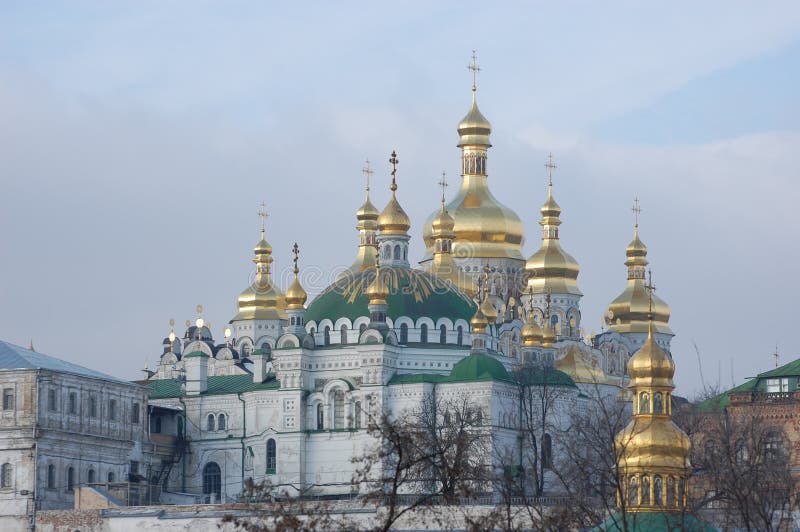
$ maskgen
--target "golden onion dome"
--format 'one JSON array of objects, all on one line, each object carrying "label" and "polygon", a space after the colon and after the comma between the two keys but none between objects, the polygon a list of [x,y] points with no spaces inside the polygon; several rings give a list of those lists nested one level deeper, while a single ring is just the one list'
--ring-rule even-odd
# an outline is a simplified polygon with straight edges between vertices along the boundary
[{"label": "golden onion dome", "polygon": [[565,355],[556,361],[556,368],[568,374],[575,382],[596,384],[606,382],[606,376],[604,372],[600,367],[596,367],[589,363],[586,358],[577,345],[570,345]]},{"label": "golden onion dome", "polygon": [[392,198],[378,217],[378,228],[381,234],[396,235],[406,235],[411,226],[410,219],[402,207],[397,200],[393,191]]},{"label": "golden onion dome", "polygon": [[369,196],[369,192],[367,190],[367,195],[365,201],[362,205],[356,212],[356,216],[359,221],[364,221],[377,220],[380,214],[380,212],[372,203]]},{"label": "golden onion dome", "polygon": [[543,330],[542,337],[542,347],[552,347],[556,340],[556,336],[551,324],[550,324],[548,319]]},{"label": "golden onion dome", "polygon": [[651,328],[647,339],[644,344],[631,358],[628,364],[628,370],[631,388],[648,387],[655,387],[673,389],[674,387],[672,380],[675,369],[674,362],[669,356],[654,340]]},{"label": "golden onion dome", "polygon": [[543,334],[541,327],[532,318],[526,319],[526,321],[522,329],[521,334],[523,345],[527,347],[535,347],[541,345]]},{"label": "golden onion dome", "polygon": [[539,223],[542,227],[542,243],[540,248],[532,255],[528,259],[525,266],[529,276],[528,286],[533,289],[534,293],[547,293],[583,295],[577,285],[577,280],[580,269],[578,262],[561,247],[558,231],[558,227],[561,223],[560,218],[561,210],[553,196],[551,183],[548,190],[548,197],[541,209],[542,218]]},{"label": "golden onion dome", "polygon": [[296,275],[292,283],[287,290],[285,296],[285,300],[287,305],[287,309],[293,310],[302,309],[304,308],[308,297],[306,292],[301,285],[297,276]]},{"label": "golden onion dome", "polygon": [[634,418],[616,437],[617,447],[620,451],[619,462],[620,467],[627,473],[642,472],[653,474],[659,474],[670,473],[679,474],[685,471],[690,465],[690,453],[691,443],[688,436],[668,418],[652,418],[644,419]]},{"label": "golden onion dome", "polygon": [[271,255],[273,250],[271,246],[265,239],[262,232],[262,237],[256,245],[254,249],[256,255],[263,254]]},{"label": "golden onion dome", "polygon": [[498,315],[497,311],[494,306],[490,301],[488,297],[485,297],[482,302],[480,307],[482,313],[490,325],[491,324],[497,323]]},{"label": "golden onion dome", "polygon": [[476,311],[470,322],[472,329],[473,334],[484,334],[488,325],[487,317],[482,312],[481,306],[478,306]]},{"label": "golden onion dome", "polygon": [[261,237],[254,249],[254,256],[253,261],[256,265],[256,274],[252,284],[242,291],[238,298],[238,312],[232,321],[252,319],[271,320],[286,319],[286,303],[284,296],[278,288],[273,285],[269,266],[273,263],[272,248],[265,238],[265,231],[262,225]]},{"label": "golden onion dome", "polygon": [[[619,333],[644,333],[649,331],[650,296],[645,279],[645,269],[648,263],[646,258],[648,250],[644,243],[640,240],[637,226],[634,233],[634,237],[626,249],[626,259],[625,264],[628,269],[628,278],[625,290],[610,303],[606,315],[606,321],[610,330]],[[653,330],[657,333],[672,335],[672,331],[668,324],[671,312],[669,305],[653,293],[652,298]]]},{"label": "golden onion dome", "polygon": [[366,294],[369,300],[369,305],[387,305],[386,299],[389,295],[389,289],[381,272],[380,266],[378,265],[375,270],[375,276],[372,282],[366,290]]},{"label": "golden onion dome", "polygon": [[490,138],[491,128],[491,124],[481,113],[477,105],[475,92],[473,89],[473,95],[471,108],[467,114],[459,123],[457,129],[459,136],[459,142],[458,147],[473,146],[480,146],[491,147]]},{"label": "golden onion dome", "polygon": [[455,238],[454,231],[455,221],[451,215],[447,211],[443,202],[440,212],[434,219],[432,223],[432,237],[435,239],[440,238],[451,239]]}]

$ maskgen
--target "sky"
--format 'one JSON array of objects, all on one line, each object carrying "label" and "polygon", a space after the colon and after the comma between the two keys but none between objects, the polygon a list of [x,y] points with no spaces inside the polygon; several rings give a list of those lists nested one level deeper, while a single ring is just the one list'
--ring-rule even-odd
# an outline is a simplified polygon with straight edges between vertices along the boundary
[{"label": "sky", "polygon": [[632,236],[634,196],[641,200],[640,228],[660,296],[671,305],[677,392],[692,397],[708,387],[727,388],[774,366],[776,345],[781,364],[800,357],[794,314],[797,305],[800,211],[800,4],[793,2],[270,2],[38,2],[1,2],[0,6],[0,338],[37,350],[124,378],[140,378],[144,364],[156,365],[170,321],[195,320],[197,303],[218,338],[236,311],[236,297],[249,283],[261,201],[268,205],[267,238],[274,248],[276,277],[287,286],[292,243],[299,242],[306,290],[320,293],[336,270],[351,263],[356,253],[355,211],[363,199],[363,160],[373,160],[373,201],[380,209],[389,199],[389,153],[398,150],[398,198],[412,219],[412,257],[422,258],[421,224],[437,206],[441,171],[455,184],[460,168],[456,126],[469,108],[471,76],[466,67],[474,49],[479,61],[478,102],[493,126],[489,182],[496,197],[520,215],[526,228],[525,257],[537,251],[539,208],[546,197],[546,154],[553,151],[555,196],[562,208],[561,244],[580,262],[583,324],[598,332],[605,308],[625,288],[624,250]]}]

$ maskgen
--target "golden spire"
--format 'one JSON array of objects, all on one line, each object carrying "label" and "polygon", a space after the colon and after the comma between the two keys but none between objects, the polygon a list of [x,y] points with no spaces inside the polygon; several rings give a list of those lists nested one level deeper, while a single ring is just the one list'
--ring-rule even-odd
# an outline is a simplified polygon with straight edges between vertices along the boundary
[{"label": "golden spire", "polygon": [[526,261],[526,270],[529,275],[528,285],[538,294],[550,292],[558,294],[582,295],[577,285],[577,278],[579,274],[579,266],[576,260],[560,246],[559,232],[561,208],[555,200],[553,194],[553,170],[558,167],[553,161],[553,156],[551,152],[544,165],[548,172],[548,196],[540,210],[541,216],[539,224],[542,228],[542,246]]},{"label": "golden spire", "polygon": [[393,151],[389,160],[392,166],[391,175],[392,179],[390,187],[392,194],[390,201],[381,213],[377,220],[379,230],[381,234],[394,235],[407,235],[411,225],[410,220],[408,216],[398,202],[396,196],[397,185],[396,178],[396,167],[399,162],[395,151]]},{"label": "golden spire", "polygon": [[[485,334],[488,323],[487,317],[485,315],[482,310],[484,300],[483,277],[479,277],[477,280],[478,290],[477,288],[478,296],[478,303],[476,306],[476,311],[470,322],[473,335]],[[473,345],[475,344],[475,340],[473,337]]]},{"label": "golden spire", "polygon": [[484,271],[483,284],[484,295],[482,299],[481,308],[482,313],[490,324],[494,324],[498,319],[498,314],[495,308],[489,300],[489,277],[490,267],[488,261],[482,270]]},{"label": "golden spire", "polygon": [[686,485],[689,468],[690,441],[687,435],[671,421],[671,395],[674,388],[673,379],[675,368],[674,362],[655,341],[652,333],[654,293],[655,287],[650,273],[646,287],[650,309],[648,337],[642,348],[633,355],[628,365],[633,403],[633,416],[627,427],[617,435],[618,460],[624,488],[620,490],[620,496],[626,497],[625,505],[630,512],[659,510],[680,513],[686,505]]},{"label": "golden spire", "polygon": [[305,308],[305,303],[307,300],[307,294],[298,279],[299,269],[298,265],[299,255],[299,245],[295,242],[292,248],[293,258],[293,266],[294,280],[286,292],[285,297],[287,305],[287,309],[292,310],[299,310]]},{"label": "golden spire", "polygon": [[[365,196],[365,202],[356,213],[358,221],[361,222],[368,220],[378,220],[379,212],[372,203],[370,197],[370,181],[371,177],[374,172],[371,168],[369,159],[366,159],[364,168],[361,169],[366,179]],[[364,223],[359,223],[359,230],[361,227]]]},{"label": "golden spire", "polygon": [[532,347],[541,346],[543,334],[540,326],[536,322],[533,315],[533,290],[529,288],[529,298],[525,322],[521,332],[524,347]]},{"label": "golden spire", "polygon": [[552,347],[556,339],[555,333],[552,326],[551,319],[551,294],[549,290],[546,297],[545,322],[542,337],[542,347]]},{"label": "golden spire", "polygon": [[365,270],[374,268],[375,264],[376,248],[376,232],[378,228],[377,221],[380,213],[371,201],[370,196],[370,182],[373,171],[371,167],[369,159],[366,159],[362,172],[366,179],[365,196],[365,200],[361,207],[356,211],[357,223],[356,228],[359,233],[359,245],[356,259],[350,268],[342,273],[339,278],[346,276],[351,276]]},{"label": "golden spire", "polygon": [[380,258],[379,254],[376,254],[375,276],[372,282],[365,292],[369,299],[369,305],[387,305],[386,299],[389,294],[389,289],[386,284],[380,269]]},{"label": "golden spire", "polygon": [[634,216],[634,231],[633,238],[626,248],[626,256],[625,265],[627,269],[627,282],[625,290],[610,304],[606,313],[606,323],[612,331],[619,333],[646,333],[650,327],[648,315],[653,312],[653,322],[652,327],[656,333],[673,335],[668,325],[670,314],[669,306],[656,295],[652,295],[652,311],[649,302],[651,296],[648,291],[646,277],[648,261],[647,259],[648,249],[639,236],[639,217],[642,211],[638,197],[634,201],[631,211]]},{"label": "golden spire", "polygon": [[263,201],[257,213],[261,220],[260,239],[254,249],[254,256],[253,261],[256,265],[256,274],[253,283],[241,293],[238,299],[239,312],[232,320],[257,319],[285,319],[285,298],[278,288],[273,285],[270,268],[273,261],[271,245],[265,240],[265,222],[268,215]]}]

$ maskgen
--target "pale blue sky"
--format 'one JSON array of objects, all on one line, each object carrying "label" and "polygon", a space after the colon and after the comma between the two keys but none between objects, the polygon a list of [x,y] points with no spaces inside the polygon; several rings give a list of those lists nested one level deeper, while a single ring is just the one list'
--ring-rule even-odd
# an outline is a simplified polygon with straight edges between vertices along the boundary
[{"label": "pale blue sky", "polygon": [[598,330],[603,309],[625,286],[624,249],[632,234],[630,204],[637,193],[643,205],[641,227],[661,296],[672,306],[678,392],[691,395],[702,387],[693,341],[700,347],[706,384],[729,385],[770,367],[776,342],[785,362],[800,355],[793,318],[799,294],[796,277],[800,152],[800,6],[794,2],[603,2],[483,2],[308,3],[304,2],[21,2],[0,4],[0,291],[0,337],[26,346],[31,336],[41,351],[131,379],[146,362],[155,363],[171,317],[181,325],[201,302],[217,334],[234,313],[236,295],[248,284],[252,247],[258,236],[257,206],[263,199],[271,212],[268,231],[280,274],[289,267],[289,247],[298,240],[306,272],[323,272],[308,283],[313,292],[325,287],[325,273],[352,261],[356,244],[353,213],[362,199],[361,166],[367,156],[375,162],[374,200],[381,207],[388,197],[387,158],[393,148],[399,153],[399,198],[413,219],[414,254],[421,258],[421,224],[437,204],[436,180],[444,169],[455,182],[459,166],[455,127],[469,106],[469,54],[477,48],[480,62],[479,103],[494,127],[489,179],[495,195],[521,215],[526,226],[525,256],[536,250],[538,209],[545,197],[544,155],[552,150],[557,161],[556,196],[564,211],[563,245],[580,261],[584,324]]}]

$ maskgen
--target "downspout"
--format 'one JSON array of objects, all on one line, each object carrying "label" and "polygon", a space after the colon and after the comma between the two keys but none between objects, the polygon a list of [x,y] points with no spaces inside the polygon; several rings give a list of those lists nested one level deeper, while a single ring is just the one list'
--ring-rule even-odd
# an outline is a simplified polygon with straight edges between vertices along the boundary
[{"label": "downspout", "polygon": [[245,449],[246,427],[246,402],[242,397],[242,393],[240,392],[236,394],[238,398],[242,403],[242,420],[243,424],[242,435],[240,439],[241,445],[241,481],[242,489],[244,488],[245,466]]},{"label": "downspout", "polygon": [[[36,526],[36,515],[37,499],[39,494],[37,461],[38,457],[37,436],[39,417],[40,386],[39,377],[40,373],[37,369],[35,379],[35,395],[33,403],[33,411],[34,415],[33,428],[33,444],[32,448],[33,456],[33,485],[31,499],[33,507],[32,509],[30,530],[35,532]],[[15,409],[17,405],[15,400]]]},{"label": "downspout", "polygon": [[186,455],[188,452],[188,442],[186,438],[186,434],[188,426],[188,418],[186,405],[182,396],[177,397],[183,408],[183,413],[184,417],[183,422],[183,434],[179,435],[180,439],[180,444],[184,446],[184,448],[181,452],[181,492],[186,493]]}]

